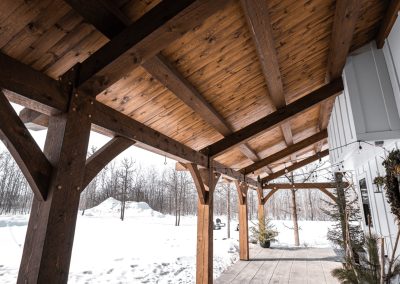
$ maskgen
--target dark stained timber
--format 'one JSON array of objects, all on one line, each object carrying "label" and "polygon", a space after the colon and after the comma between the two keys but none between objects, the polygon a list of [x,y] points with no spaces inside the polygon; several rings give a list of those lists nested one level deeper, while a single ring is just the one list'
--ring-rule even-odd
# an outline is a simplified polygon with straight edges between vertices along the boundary
[{"label": "dark stained timber", "polygon": [[289,119],[302,113],[311,107],[319,103],[332,96],[336,95],[343,90],[343,83],[341,77],[332,82],[305,96],[277,111],[266,116],[219,141],[201,150],[204,153],[212,157],[220,155],[241,143],[245,142],[252,138],[280,125]]}]

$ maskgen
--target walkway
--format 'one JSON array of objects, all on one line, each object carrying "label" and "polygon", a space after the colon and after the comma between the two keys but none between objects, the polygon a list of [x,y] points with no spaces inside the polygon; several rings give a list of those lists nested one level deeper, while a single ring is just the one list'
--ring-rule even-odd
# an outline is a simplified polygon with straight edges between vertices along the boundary
[{"label": "walkway", "polygon": [[222,274],[215,282],[219,283],[303,283],[328,284],[339,283],[336,279],[331,276],[330,271],[335,268],[341,266],[339,259],[331,248],[275,248],[267,249],[257,248],[250,250],[251,261],[239,261]]}]

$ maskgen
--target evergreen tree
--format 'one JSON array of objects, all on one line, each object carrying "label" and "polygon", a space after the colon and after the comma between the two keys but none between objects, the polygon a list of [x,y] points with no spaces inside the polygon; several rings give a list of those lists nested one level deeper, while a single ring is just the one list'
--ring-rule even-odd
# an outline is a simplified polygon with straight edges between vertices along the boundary
[{"label": "evergreen tree", "polygon": [[363,251],[364,235],[361,227],[359,224],[359,220],[361,216],[360,210],[358,204],[358,199],[357,194],[349,189],[345,190],[342,185],[343,173],[336,173],[335,178],[338,185],[333,194],[334,194],[338,203],[327,201],[325,201],[328,209],[320,209],[332,219],[335,223],[328,231],[327,238],[334,244],[342,249],[346,253],[349,246],[353,249],[350,253],[356,254],[354,258],[357,258],[357,252]]}]

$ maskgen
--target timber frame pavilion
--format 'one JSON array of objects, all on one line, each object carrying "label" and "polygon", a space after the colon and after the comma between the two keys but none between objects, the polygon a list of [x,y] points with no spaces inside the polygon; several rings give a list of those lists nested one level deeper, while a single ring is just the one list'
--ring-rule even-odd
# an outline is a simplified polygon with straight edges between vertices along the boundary
[{"label": "timber frame pavilion", "polygon": [[[249,188],[257,190],[259,198],[259,215],[263,215],[265,201],[277,190],[288,185],[270,186],[269,181],[327,155],[327,126],[335,96],[344,91],[341,74],[348,53],[374,40],[380,49],[397,16],[400,4],[399,0],[269,0],[152,0],[144,1],[122,0],[33,0],[29,1],[2,0],[0,6],[0,137],[14,157],[35,193],[17,283],[67,283],[80,194],[92,179],[104,166],[125,149],[134,145],[179,161],[179,167],[191,171],[198,193],[197,283],[212,283],[213,190],[219,177],[235,182],[239,194],[240,220],[240,259],[249,259],[248,245],[246,192]],[[86,160],[90,130],[111,136],[111,141]],[[27,129],[48,128],[44,151],[38,147]],[[18,116],[9,102],[17,103],[25,107]],[[327,190],[333,184],[315,184],[306,186]]]}]

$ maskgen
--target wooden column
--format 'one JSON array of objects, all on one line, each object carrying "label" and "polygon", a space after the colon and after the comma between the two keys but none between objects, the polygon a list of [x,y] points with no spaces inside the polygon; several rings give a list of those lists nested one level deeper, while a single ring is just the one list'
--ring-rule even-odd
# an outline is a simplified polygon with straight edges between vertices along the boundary
[{"label": "wooden column", "polygon": [[214,173],[212,169],[198,169],[197,165],[193,164],[188,164],[187,166],[193,178],[198,194],[197,230],[197,247],[196,270],[196,283],[213,283],[213,193],[217,182],[221,174]]},{"label": "wooden column", "polygon": [[32,206],[17,283],[67,283],[79,201],[85,171],[84,170],[91,123],[90,119],[93,106],[89,98],[73,92],[74,80],[64,79],[67,93],[71,95],[70,103],[67,112],[50,118],[44,153],[47,158],[54,168],[50,178],[47,197],[46,201],[40,201],[35,197]]},{"label": "wooden column", "polygon": [[265,218],[265,207],[264,209],[265,201],[263,195],[263,190],[261,186],[261,185],[257,188],[258,202],[258,219],[260,224],[260,220],[266,219]]},{"label": "wooden column", "polygon": [[238,193],[239,207],[239,251],[241,260],[249,260],[249,248],[248,227],[248,216],[247,197],[247,193],[248,187],[246,183],[240,183],[239,181],[235,181]]}]

